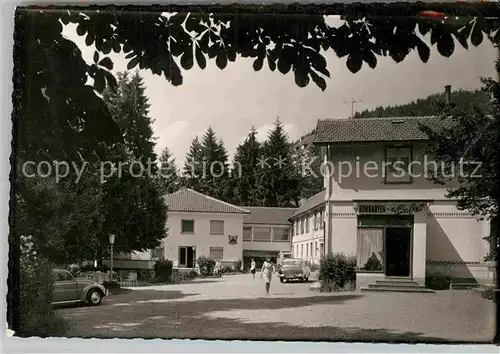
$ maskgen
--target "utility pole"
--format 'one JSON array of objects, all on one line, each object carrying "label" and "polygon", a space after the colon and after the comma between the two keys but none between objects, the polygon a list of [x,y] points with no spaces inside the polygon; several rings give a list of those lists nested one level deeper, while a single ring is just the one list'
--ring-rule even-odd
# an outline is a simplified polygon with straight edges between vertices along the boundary
[{"label": "utility pole", "polygon": [[[354,118],[354,104],[356,103],[360,103],[364,102],[361,100],[356,100],[353,98],[352,97],[350,102],[351,106],[351,115],[350,117],[351,119]],[[347,103],[348,105],[348,102],[342,98],[342,99],[346,105]]]}]

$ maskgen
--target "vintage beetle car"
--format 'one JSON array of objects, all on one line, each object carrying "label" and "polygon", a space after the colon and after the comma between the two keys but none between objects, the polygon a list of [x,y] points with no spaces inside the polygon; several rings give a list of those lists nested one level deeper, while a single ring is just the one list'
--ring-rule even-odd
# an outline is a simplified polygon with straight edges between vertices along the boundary
[{"label": "vintage beetle car", "polygon": [[87,304],[93,306],[100,305],[102,298],[108,294],[107,289],[103,286],[91,280],[74,278],[72,274],[69,271],[61,269],[53,269],[52,273],[54,277],[53,305],[69,303],[78,303]]},{"label": "vintage beetle car", "polygon": [[298,280],[307,282],[311,272],[310,269],[303,260],[299,259],[287,258],[289,259],[284,259],[282,264],[278,272],[278,276],[280,277],[280,281],[283,282],[296,279]]}]

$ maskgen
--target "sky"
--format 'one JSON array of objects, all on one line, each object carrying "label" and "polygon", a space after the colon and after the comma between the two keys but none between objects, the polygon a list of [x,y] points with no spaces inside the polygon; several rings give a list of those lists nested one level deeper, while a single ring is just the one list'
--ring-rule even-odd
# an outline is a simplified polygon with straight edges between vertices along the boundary
[{"label": "sky", "polygon": [[[416,52],[412,52],[403,62],[396,64],[390,57],[377,57],[378,63],[375,69],[371,69],[365,63],[359,73],[353,74],[346,67],[346,58],[339,59],[332,51],[324,53],[331,76],[327,81],[327,89],[323,91],[313,84],[301,89],[295,84],[293,73],[283,75],[277,71],[271,72],[266,65],[257,73],[252,68],[253,59],[239,58],[222,70],[217,67],[214,60],[207,60],[207,66],[204,71],[195,66],[189,71],[183,70],[183,85],[175,87],[162,77],[145,70],[141,71],[150,105],[150,115],[154,120],[153,126],[157,154],[167,145],[175,158],[177,165],[181,166],[194,136],[202,136],[207,127],[212,127],[218,137],[223,140],[230,156],[234,154],[237,145],[244,140],[253,125],[258,131],[258,139],[265,140],[277,117],[281,120],[290,139],[294,140],[314,129],[318,119],[348,118],[351,114],[351,100],[362,101],[355,104],[354,111],[389,105],[404,104],[433,93],[444,91],[444,85],[452,85],[452,90],[481,88],[480,77],[495,76],[494,65],[496,51],[487,39],[478,47],[472,47],[467,50],[456,44],[455,54],[448,58],[442,57],[433,46],[429,61],[425,64],[421,62]],[[76,25],[66,25],[62,34],[77,44],[86,62],[91,63],[95,47],[85,47],[84,38],[76,35]],[[114,71],[125,71],[128,60],[123,55],[113,53],[109,55],[114,63]]]}]

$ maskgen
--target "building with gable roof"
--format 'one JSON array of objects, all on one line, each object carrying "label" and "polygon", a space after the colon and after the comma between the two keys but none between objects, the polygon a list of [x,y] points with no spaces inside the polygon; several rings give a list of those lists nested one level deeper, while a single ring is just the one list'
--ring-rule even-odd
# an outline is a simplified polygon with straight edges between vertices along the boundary
[{"label": "building with gable roof", "polygon": [[[312,260],[317,260],[316,253],[338,252],[357,257],[357,287],[363,289],[401,290],[401,285],[409,286],[414,285],[414,290],[424,289],[426,277],[437,276],[447,276],[458,282],[467,279],[482,282],[490,282],[492,277],[492,266],[482,261],[488,252],[488,245],[484,239],[490,232],[489,221],[479,221],[467,212],[458,209],[454,200],[446,198],[446,188],[428,181],[426,177],[434,161],[422,151],[429,138],[420,128],[421,123],[438,130],[451,124],[451,120],[428,117],[395,117],[391,118],[374,118],[319,120],[315,131],[314,144],[320,147],[321,155],[326,167],[323,178],[325,190],[309,200],[290,218],[294,225],[293,249],[300,258],[310,258],[312,246]],[[316,229],[318,212],[323,217],[324,229]],[[317,252],[315,245],[317,240],[321,244],[322,235],[324,247]],[[313,219],[314,231],[310,225]]]}]

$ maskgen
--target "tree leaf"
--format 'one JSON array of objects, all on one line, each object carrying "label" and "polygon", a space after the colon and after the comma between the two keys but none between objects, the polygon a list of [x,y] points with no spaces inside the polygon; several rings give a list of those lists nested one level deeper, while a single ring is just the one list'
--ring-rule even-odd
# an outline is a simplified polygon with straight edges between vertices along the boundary
[{"label": "tree leaf", "polygon": [[[279,71],[283,74],[287,74],[290,70],[292,65],[285,56],[286,55],[283,55],[283,56],[279,58],[277,66]],[[284,54],[286,53],[282,53]]]},{"label": "tree leaf", "polygon": [[463,29],[456,34],[456,37],[460,44],[466,49],[468,49],[468,40],[470,36],[472,29],[472,24],[467,24]]},{"label": "tree leaf", "polygon": [[430,55],[430,50],[426,44],[423,41],[419,40],[416,45],[419,56],[422,62],[426,64],[429,59]]},{"label": "tree leaf", "polygon": [[350,54],[349,55],[346,64],[348,68],[352,73],[356,73],[361,69],[362,65],[362,60],[360,55],[356,53],[352,53]]},{"label": "tree leaf", "polygon": [[300,67],[299,67],[294,70],[295,77],[295,83],[300,87],[305,87],[308,85],[309,81],[309,77],[307,71]]},{"label": "tree leaf", "polygon": [[483,34],[481,29],[477,21],[472,31],[471,38],[471,43],[476,47],[480,45],[483,41]]},{"label": "tree leaf", "polygon": [[132,69],[139,64],[139,59],[140,58],[136,57],[132,59],[131,59],[127,65],[127,70],[131,70]]},{"label": "tree leaf", "polygon": [[107,71],[104,71],[104,75],[106,79],[108,85],[111,89],[113,92],[117,92],[117,83],[116,79],[113,74]]},{"label": "tree leaf", "polygon": [[274,60],[268,55],[267,57],[268,61],[268,65],[271,71],[275,71],[276,67],[276,64]]},{"label": "tree leaf", "polygon": [[453,53],[455,48],[455,46],[453,38],[450,33],[443,33],[438,42],[437,41],[437,46],[438,52],[442,55],[446,57],[450,57]]},{"label": "tree leaf", "polygon": [[311,69],[310,74],[312,79],[315,84],[323,91],[325,91],[326,87],[327,87],[325,79],[321,77],[315,72],[312,70]]},{"label": "tree leaf", "polygon": [[264,57],[257,57],[253,63],[253,67],[254,71],[260,71],[262,69],[264,60]]},{"label": "tree leaf", "polygon": [[225,52],[221,52],[216,58],[216,64],[222,71],[227,65],[227,59],[226,54]]},{"label": "tree leaf", "polygon": [[108,57],[104,57],[98,64],[99,65],[105,67],[109,70],[113,70],[113,64],[112,60]]},{"label": "tree leaf", "polygon": [[191,46],[187,48],[187,49],[183,54],[181,57],[181,65],[185,70],[189,70],[193,67],[194,61],[192,50],[192,48]]},{"label": "tree leaf", "polygon": [[91,46],[94,43],[95,37],[93,34],[89,33],[85,38],[85,42],[87,46]]},{"label": "tree leaf", "polygon": [[363,60],[373,69],[376,67],[377,63],[377,59],[373,52],[370,50],[366,50],[363,55]]},{"label": "tree leaf", "polygon": [[93,62],[97,64],[99,60],[99,53],[96,51],[95,50],[93,57]]},{"label": "tree leaf", "polygon": [[83,36],[86,32],[86,28],[85,27],[81,22],[77,27],[76,31],[79,36]]},{"label": "tree leaf", "polygon": [[97,71],[95,76],[94,77],[94,89],[100,93],[102,93],[104,90],[106,86],[106,83],[105,78],[103,73],[99,70],[100,71]]},{"label": "tree leaf", "polygon": [[195,47],[195,52],[196,58],[198,65],[201,69],[205,69],[206,67],[206,59],[204,54],[201,49],[197,44]]}]

